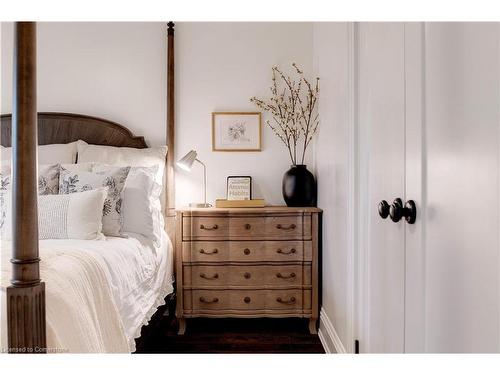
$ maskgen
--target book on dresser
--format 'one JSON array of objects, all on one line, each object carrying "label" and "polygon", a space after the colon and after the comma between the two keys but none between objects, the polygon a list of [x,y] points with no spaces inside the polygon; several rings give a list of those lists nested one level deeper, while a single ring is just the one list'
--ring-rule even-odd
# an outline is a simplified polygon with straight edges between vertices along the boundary
[{"label": "book on dresser", "polygon": [[208,317],[218,318],[223,317],[243,318],[270,317],[274,318],[297,317],[308,319],[310,334],[316,334],[319,309],[319,230],[321,210],[313,207],[296,208],[292,207],[271,206],[260,208],[189,208],[177,210],[176,221],[176,236],[175,265],[177,296],[176,315],[179,322],[179,335],[185,332],[187,318]]}]

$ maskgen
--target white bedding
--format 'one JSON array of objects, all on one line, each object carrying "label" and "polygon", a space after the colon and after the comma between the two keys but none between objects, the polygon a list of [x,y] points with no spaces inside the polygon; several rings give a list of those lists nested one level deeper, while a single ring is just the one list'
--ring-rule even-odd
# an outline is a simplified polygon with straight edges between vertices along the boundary
[{"label": "white bedding", "polygon": [[[158,307],[164,303],[164,297],[173,291],[173,251],[171,242],[164,231],[161,246],[155,247],[151,241],[140,235],[129,233],[129,238],[108,237],[103,241],[71,240],[40,240],[41,278],[45,282],[46,292],[47,341],[48,348],[73,353],[86,353],[99,352],[104,353],[131,352],[135,350],[135,338],[140,336],[141,327],[147,323]],[[0,303],[2,348],[7,348],[6,323],[5,288],[9,285],[11,248],[10,242],[2,242]]]}]

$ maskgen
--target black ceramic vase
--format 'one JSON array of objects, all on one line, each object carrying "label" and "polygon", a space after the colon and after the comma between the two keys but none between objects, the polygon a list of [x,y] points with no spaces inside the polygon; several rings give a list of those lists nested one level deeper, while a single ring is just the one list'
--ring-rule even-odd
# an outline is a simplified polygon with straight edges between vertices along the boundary
[{"label": "black ceramic vase", "polygon": [[316,182],[312,173],[308,170],[306,165],[292,165],[290,169],[284,174],[283,178],[282,189],[284,199],[288,207],[302,207],[315,206],[317,193]]}]

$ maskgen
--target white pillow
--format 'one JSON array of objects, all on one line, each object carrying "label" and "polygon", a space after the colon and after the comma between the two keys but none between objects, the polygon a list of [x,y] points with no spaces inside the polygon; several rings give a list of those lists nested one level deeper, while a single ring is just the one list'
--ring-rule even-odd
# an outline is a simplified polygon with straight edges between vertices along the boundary
[{"label": "white pillow", "polygon": [[127,166],[136,167],[148,167],[157,166],[158,170],[155,176],[155,180],[158,184],[163,185],[163,176],[165,167],[167,151],[167,147],[163,146],[152,148],[137,149],[135,148],[94,145],[88,144],[80,139],[77,144],[78,156],[78,163],[85,162],[98,162],[110,165],[123,167]]},{"label": "white pillow", "polygon": [[[73,142],[66,144],[54,144],[44,145],[38,146],[38,164],[55,164],[59,163],[63,164],[65,163],[69,164],[76,163],[77,147],[77,142]],[[5,147],[1,146],[1,159],[2,163],[10,163],[12,157],[11,155],[12,151],[12,147]]]},{"label": "white pillow", "polygon": [[[102,229],[102,211],[105,199],[107,195],[107,188],[103,187],[98,189],[73,194],[63,195],[46,195],[38,197],[38,223],[39,239],[71,239],[94,240],[103,238]],[[11,192],[0,192],[0,201],[4,202],[1,217],[5,219],[0,221],[2,238],[8,240],[12,238],[12,215],[9,214],[12,208],[12,197]]]},{"label": "white pillow", "polygon": [[122,198],[122,192],[130,167],[126,167],[120,168],[118,167],[99,172],[71,171],[61,168],[59,182],[59,194],[68,194],[96,189],[100,187],[108,187],[108,193],[104,203],[103,212],[103,234],[110,236],[120,236],[122,227],[122,216],[121,212]]},{"label": "white pillow", "polygon": [[[157,171],[157,166],[151,167],[131,167],[124,186],[123,191],[122,211],[123,221],[122,231],[138,233],[146,237],[159,244],[161,240],[161,236],[164,224],[160,201],[161,187],[155,180],[155,175]],[[107,172],[111,166],[100,164],[95,164],[93,168],[93,172]]]},{"label": "white pillow", "polygon": [[65,169],[72,172],[81,171],[91,172],[94,163],[80,163],[76,164],[61,164],[60,166]]}]

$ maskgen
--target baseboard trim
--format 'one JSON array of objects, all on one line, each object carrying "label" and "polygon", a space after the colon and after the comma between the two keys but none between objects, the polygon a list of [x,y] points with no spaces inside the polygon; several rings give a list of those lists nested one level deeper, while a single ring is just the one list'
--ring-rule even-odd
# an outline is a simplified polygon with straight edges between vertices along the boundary
[{"label": "baseboard trim", "polygon": [[332,324],[324,309],[321,307],[320,316],[320,327],[318,332],[318,336],[322,344],[324,349],[327,354],[331,354],[335,353],[342,354],[346,354],[347,352]]}]

